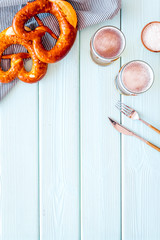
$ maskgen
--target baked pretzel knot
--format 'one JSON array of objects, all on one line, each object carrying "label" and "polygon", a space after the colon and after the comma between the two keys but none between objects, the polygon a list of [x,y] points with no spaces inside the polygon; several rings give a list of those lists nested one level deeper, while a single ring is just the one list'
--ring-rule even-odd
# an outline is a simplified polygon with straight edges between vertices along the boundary
[{"label": "baked pretzel knot", "polygon": [[[33,47],[35,52],[37,56],[42,62],[51,63],[56,62],[60,60],[68,53],[72,46],[75,40],[77,32],[77,18],[76,13],[71,4],[66,1],[62,0],[36,0],[36,1],[29,3],[18,12],[15,16],[13,20],[13,29],[18,36],[25,39],[32,40],[33,42]],[[50,29],[48,30],[45,25],[44,27],[40,22],[38,27],[34,30],[29,32],[24,29],[25,23],[31,18],[40,13],[50,13],[54,15],[57,19],[59,23],[60,35],[54,47],[50,50],[46,50],[42,44],[42,37],[47,31],[53,36]]]},{"label": "baked pretzel knot", "polygon": [[[11,26],[0,33],[0,61],[1,63],[1,59],[11,59],[11,66],[8,71],[3,71],[1,67],[0,68],[0,82],[5,83],[11,82],[13,80],[17,77],[21,80],[28,83],[33,83],[39,81],[45,74],[47,70],[47,64],[43,62],[40,61],[37,57],[34,51],[32,44],[32,42],[24,39],[22,39],[15,35]],[[11,54],[2,56],[2,55],[6,48],[13,44],[19,44],[24,46],[28,51],[28,53],[23,53]],[[27,72],[24,67],[24,62],[22,60],[26,58],[32,58],[33,63],[32,68],[30,72]]]}]

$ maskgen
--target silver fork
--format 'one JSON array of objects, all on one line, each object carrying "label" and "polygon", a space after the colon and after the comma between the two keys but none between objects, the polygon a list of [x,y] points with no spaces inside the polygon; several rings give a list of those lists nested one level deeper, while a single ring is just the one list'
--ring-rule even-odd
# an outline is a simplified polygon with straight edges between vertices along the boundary
[{"label": "silver fork", "polygon": [[115,106],[119,109],[121,113],[122,113],[126,116],[130,118],[135,120],[139,120],[149,127],[155,131],[160,134],[160,130],[159,130],[150,124],[145,121],[141,119],[137,111],[136,111],[123,103],[122,103],[119,101],[118,101]]}]

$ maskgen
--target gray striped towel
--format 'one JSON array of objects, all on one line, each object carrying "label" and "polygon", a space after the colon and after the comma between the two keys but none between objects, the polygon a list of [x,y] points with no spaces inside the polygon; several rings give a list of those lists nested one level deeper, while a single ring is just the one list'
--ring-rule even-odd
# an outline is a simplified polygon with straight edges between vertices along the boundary
[{"label": "gray striped towel", "polygon": [[[121,4],[121,0],[69,0],[69,1],[77,12],[78,20],[78,29],[80,30],[88,26],[113,18],[118,12]],[[11,26],[13,17],[27,2],[27,0],[0,0],[0,31],[1,31],[10,26]],[[59,30],[57,21],[56,21],[55,17],[49,14],[39,14],[39,16],[45,25],[49,26],[55,34],[59,34]],[[18,79],[16,79],[10,83],[6,84],[0,83],[0,100],[9,93],[9,92],[13,87],[17,83]],[[27,51],[22,46],[18,45],[11,45],[3,54],[15,53],[23,51]],[[47,33],[43,39],[43,43],[48,50],[52,44],[54,40],[50,37]],[[10,60],[2,60],[1,65],[4,70],[9,68],[10,64]],[[27,24],[32,30],[34,28],[38,25],[34,19],[30,19]]]}]

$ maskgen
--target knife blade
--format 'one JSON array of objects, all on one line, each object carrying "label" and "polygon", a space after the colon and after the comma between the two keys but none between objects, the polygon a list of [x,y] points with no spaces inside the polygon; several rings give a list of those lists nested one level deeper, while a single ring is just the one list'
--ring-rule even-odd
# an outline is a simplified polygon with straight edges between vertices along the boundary
[{"label": "knife blade", "polygon": [[155,149],[156,150],[160,152],[160,148],[156,146],[150,142],[138,135],[125,127],[114,120],[108,117],[113,127],[119,132],[126,135],[131,136],[137,137],[139,139],[144,142],[148,145]]},{"label": "knife blade", "polygon": [[110,118],[109,119],[114,128],[121,133],[125,134],[126,135],[133,136],[133,132],[132,132],[128,129],[125,127],[121,125],[117,122]]}]

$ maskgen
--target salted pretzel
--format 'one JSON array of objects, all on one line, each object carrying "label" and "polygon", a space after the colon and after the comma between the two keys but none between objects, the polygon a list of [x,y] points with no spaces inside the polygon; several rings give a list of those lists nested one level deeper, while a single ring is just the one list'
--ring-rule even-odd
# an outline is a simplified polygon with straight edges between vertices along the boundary
[{"label": "salted pretzel", "polygon": [[[53,63],[58,61],[62,59],[69,51],[74,43],[76,37],[77,31],[77,18],[76,13],[71,4],[64,0],[38,0],[29,3],[18,12],[14,17],[12,26],[14,31],[19,37],[33,41],[33,47],[36,54],[39,59],[43,62],[49,63]],[[29,32],[25,30],[24,26],[27,21],[31,18],[40,13],[50,13],[54,15],[57,19],[59,23],[60,32],[60,36],[59,36],[55,45],[51,50],[46,50],[42,43],[42,37],[46,32],[51,33],[52,37],[57,38],[52,32],[52,31],[45,26],[39,21],[39,26],[34,30]]]},{"label": "salted pretzel", "polygon": [[[11,66],[8,71],[3,71],[1,67],[0,68],[0,82],[5,83],[11,82],[13,80],[17,77],[21,80],[28,83],[33,83],[39,81],[45,74],[47,70],[47,64],[39,60],[36,55],[33,48],[32,42],[24,39],[22,39],[15,35],[14,31],[13,30],[11,26],[0,33],[0,62],[2,58],[3,59],[11,59]],[[19,44],[24,46],[28,51],[28,53],[21,53],[5,55],[2,56],[2,55],[6,48],[13,44]],[[27,72],[24,67],[24,64],[23,59],[27,59],[25,58],[31,58],[33,62],[31,71]],[[26,30],[30,31],[30,28]]]}]

